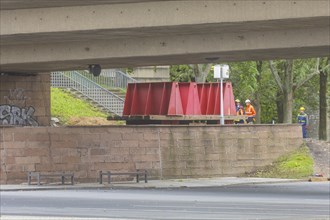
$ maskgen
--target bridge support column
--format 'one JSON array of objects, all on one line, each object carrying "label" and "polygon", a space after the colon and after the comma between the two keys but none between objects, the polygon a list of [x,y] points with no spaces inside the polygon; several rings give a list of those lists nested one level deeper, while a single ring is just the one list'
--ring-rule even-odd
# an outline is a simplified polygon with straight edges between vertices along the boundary
[{"label": "bridge support column", "polygon": [[4,73],[0,73],[0,125],[33,126],[50,126],[50,73],[39,73],[33,74],[21,73],[17,74],[13,73],[8,74]]}]

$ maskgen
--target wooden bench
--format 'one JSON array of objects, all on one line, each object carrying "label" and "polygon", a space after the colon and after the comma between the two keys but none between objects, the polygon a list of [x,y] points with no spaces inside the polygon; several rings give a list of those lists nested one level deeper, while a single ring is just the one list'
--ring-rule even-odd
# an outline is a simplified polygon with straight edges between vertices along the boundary
[{"label": "wooden bench", "polygon": [[136,175],[136,182],[139,183],[140,177],[141,175],[144,176],[144,180],[146,184],[147,182],[147,171],[145,170],[137,170],[134,172],[116,172],[106,171],[108,172],[99,171],[99,183],[102,184],[103,180],[103,176],[107,176],[108,178],[108,182],[110,185],[111,181],[111,176],[116,175]]},{"label": "wooden bench", "polygon": [[28,172],[28,185],[31,185],[31,181],[32,177],[36,177],[37,179],[37,185],[40,185],[40,182],[41,178],[56,178],[60,177],[62,185],[66,184],[65,183],[65,178],[68,177],[71,179],[71,185],[74,185],[74,174],[72,173],[59,173],[49,174],[47,173],[43,174],[39,172]]}]

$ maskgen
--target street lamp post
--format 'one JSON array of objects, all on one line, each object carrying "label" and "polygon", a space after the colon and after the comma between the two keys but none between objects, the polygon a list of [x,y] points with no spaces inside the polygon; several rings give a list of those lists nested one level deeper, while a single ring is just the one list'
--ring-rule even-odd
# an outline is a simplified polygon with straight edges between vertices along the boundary
[{"label": "street lamp post", "polygon": [[215,65],[214,68],[214,78],[218,78],[220,82],[220,118],[220,124],[223,125],[224,125],[224,118],[223,101],[223,79],[229,78],[229,66],[225,64],[221,65]]}]

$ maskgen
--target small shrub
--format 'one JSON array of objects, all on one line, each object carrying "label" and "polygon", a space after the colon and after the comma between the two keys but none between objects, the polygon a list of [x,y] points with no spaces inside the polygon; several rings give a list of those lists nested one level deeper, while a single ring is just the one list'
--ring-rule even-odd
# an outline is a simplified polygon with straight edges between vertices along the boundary
[{"label": "small shrub", "polygon": [[312,175],[313,171],[313,160],[306,145],[302,145],[299,149],[292,153],[281,157],[275,162],[270,166],[265,167],[263,170],[260,170],[248,176],[268,178],[288,178],[295,179],[304,178]]}]

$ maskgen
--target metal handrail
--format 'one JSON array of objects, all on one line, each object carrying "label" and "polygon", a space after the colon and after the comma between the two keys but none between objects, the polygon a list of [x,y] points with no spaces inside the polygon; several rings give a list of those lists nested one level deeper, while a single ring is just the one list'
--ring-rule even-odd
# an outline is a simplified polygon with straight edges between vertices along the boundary
[{"label": "metal handrail", "polygon": [[114,88],[126,90],[128,82],[129,83],[133,83],[138,81],[134,79],[127,74],[119,70],[115,69],[104,69],[106,70],[102,70],[99,76],[94,76],[87,71],[81,70],[83,71],[76,71],[78,72],[82,75],[94,82],[105,88],[110,89],[114,89]]},{"label": "metal handrail", "polygon": [[104,88],[83,75],[76,71],[68,71],[66,72],[51,72],[51,82],[53,87],[66,88],[71,88],[76,90],[83,94],[84,96],[89,98],[97,103],[109,111],[121,117],[122,113],[124,104],[124,99]]}]

